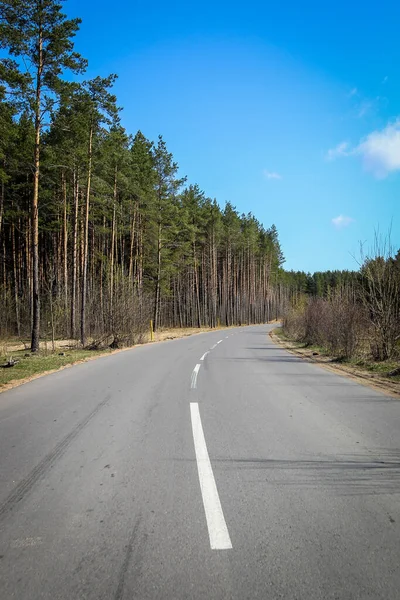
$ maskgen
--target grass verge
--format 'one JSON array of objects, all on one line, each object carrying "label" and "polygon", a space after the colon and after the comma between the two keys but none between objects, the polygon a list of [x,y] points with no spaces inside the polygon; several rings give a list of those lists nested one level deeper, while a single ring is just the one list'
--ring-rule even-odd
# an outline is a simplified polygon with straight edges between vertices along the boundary
[{"label": "grass verge", "polygon": [[65,351],[52,353],[46,353],[42,350],[36,354],[32,354],[24,350],[16,350],[0,355],[0,365],[5,364],[12,356],[12,360],[19,362],[15,366],[8,368],[0,368],[0,392],[20,384],[31,380],[41,375],[58,370],[70,365],[81,362],[106,354],[110,354],[112,350],[98,350],[94,351],[81,349],[66,349]]},{"label": "grass verge", "polygon": [[399,362],[391,361],[376,362],[358,359],[348,360],[343,360],[337,357],[329,355],[326,349],[316,346],[307,346],[303,343],[297,342],[289,338],[285,333],[282,328],[277,328],[270,332],[270,338],[290,352],[330,370],[346,375],[362,383],[391,395],[400,396],[400,375],[393,376],[389,376],[389,373],[399,368]]}]

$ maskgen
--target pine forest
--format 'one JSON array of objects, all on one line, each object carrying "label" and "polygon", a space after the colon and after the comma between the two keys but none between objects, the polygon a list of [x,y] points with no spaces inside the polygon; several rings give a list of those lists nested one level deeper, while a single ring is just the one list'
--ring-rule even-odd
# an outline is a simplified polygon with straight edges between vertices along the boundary
[{"label": "pine forest", "polygon": [[239,214],[229,202],[222,209],[217,200],[207,197],[200,187],[180,175],[178,165],[161,134],[156,141],[149,140],[139,131],[133,136],[121,126],[121,109],[112,88],[117,75],[83,80],[87,62],[74,51],[73,39],[79,28],[80,19],[68,20],[54,0],[14,1],[1,2],[0,42],[6,57],[1,59],[0,152],[0,329],[3,336],[31,337],[31,351],[38,350],[40,336],[77,338],[85,346],[89,340],[111,338],[114,344],[135,343],[152,319],[154,330],[163,327],[196,327],[266,322],[277,313],[280,300],[279,271],[284,260],[274,224],[265,228],[252,214]]}]

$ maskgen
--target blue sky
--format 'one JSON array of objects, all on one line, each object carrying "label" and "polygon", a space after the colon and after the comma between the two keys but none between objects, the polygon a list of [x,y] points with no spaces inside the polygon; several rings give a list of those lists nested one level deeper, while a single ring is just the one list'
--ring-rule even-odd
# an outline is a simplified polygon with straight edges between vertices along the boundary
[{"label": "blue sky", "polygon": [[251,212],[267,227],[275,222],[286,259],[285,268],[308,271],[357,268],[360,241],[370,248],[376,229],[385,235],[391,226],[391,242],[400,249],[400,50],[399,37],[400,3],[392,1],[337,2],[327,6],[320,2],[250,2],[237,4],[229,2],[115,2],[113,11],[105,0],[69,0],[65,5],[66,13],[84,19],[75,46],[89,61],[88,77],[116,72],[120,77],[114,89],[123,108],[122,123],[131,134],[140,129],[151,140],[161,133],[190,183],[198,183],[208,196],[216,198],[222,206],[228,199],[241,212]]}]

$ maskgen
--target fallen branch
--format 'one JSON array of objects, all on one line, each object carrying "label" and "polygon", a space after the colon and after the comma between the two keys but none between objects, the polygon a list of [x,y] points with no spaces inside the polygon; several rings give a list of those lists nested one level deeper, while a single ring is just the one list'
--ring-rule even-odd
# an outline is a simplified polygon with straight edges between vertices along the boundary
[{"label": "fallen branch", "polygon": [[20,360],[13,360],[11,357],[8,362],[2,365],[1,364],[1,368],[9,368],[13,367],[20,362],[18,361]]}]

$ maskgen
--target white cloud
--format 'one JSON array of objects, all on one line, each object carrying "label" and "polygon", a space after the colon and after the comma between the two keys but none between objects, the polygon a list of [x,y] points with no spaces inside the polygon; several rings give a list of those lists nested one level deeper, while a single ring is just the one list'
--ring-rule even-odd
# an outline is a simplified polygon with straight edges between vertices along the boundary
[{"label": "white cloud", "polygon": [[353,218],[343,215],[339,215],[338,217],[332,218],[332,223],[336,228],[340,229],[346,227],[348,227],[354,220]]},{"label": "white cloud", "polygon": [[381,83],[384,84],[386,84],[388,80],[388,76],[385,76],[382,81]]},{"label": "white cloud", "polygon": [[355,86],[349,93],[348,96],[350,97],[354,96],[358,94],[358,90]]},{"label": "white cloud", "polygon": [[266,170],[263,171],[264,176],[268,179],[271,179],[280,180],[284,178],[279,174],[275,172],[270,172]]},{"label": "white cloud", "polygon": [[353,153],[361,156],[366,170],[370,171],[378,178],[384,178],[391,172],[400,170],[400,117],[395,122],[388,124],[383,130],[371,132],[355,149]]},{"label": "white cloud", "polygon": [[333,160],[340,157],[353,156],[360,156],[366,170],[372,172],[375,177],[379,179],[384,179],[390,172],[400,171],[400,116],[393,123],[389,123],[384,129],[373,131],[360,141],[358,145],[352,148],[347,142],[343,142],[334,148],[328,151],[326,156],[328,160]]},{"label": "white cloud", "polygon": [[330,149],[329,149],[326,156],[327,160],[331,160],[330,161],[342,156],[348,156],[349,152],[349,143],[345,141],[340,143],[334,148]]}]

